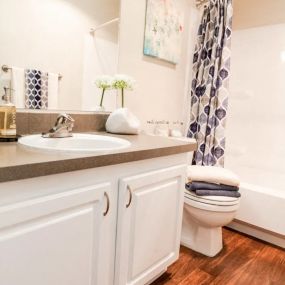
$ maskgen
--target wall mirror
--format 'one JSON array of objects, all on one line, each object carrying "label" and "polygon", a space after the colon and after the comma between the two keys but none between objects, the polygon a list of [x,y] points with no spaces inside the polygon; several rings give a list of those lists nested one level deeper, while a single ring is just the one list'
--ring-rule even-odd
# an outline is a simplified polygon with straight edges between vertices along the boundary
[{"label": "wall mirror", "polygon": [[[29,0],[22,1],[15,0],[0,0],[1,15],[0,20],[0,36],[1,40],[0,51],[0,86],[2,95],[4,86],[10,85],[14,90],[12,94],[17,108],[60,110],[95,111],[100,102],[101,92],[95,85],[95,79],[102,74],[114,75],[117,71],[120,6],[119,0]],[[116,91],[108,91],[104,97],[105,111],[113,111],[116,106]],[[29,103],[29,94],[35,95],[38,106]],[[91,29],[97,30],[91,33]]]}]

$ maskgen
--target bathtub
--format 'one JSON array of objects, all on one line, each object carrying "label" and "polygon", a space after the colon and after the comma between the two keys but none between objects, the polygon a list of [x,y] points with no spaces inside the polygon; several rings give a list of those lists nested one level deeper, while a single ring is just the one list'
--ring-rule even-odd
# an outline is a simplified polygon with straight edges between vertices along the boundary
[{"label": "bathtub", "polygon": [[241,200],[240,207],[237,213],[236,219],[229,226],[229,227],[274,244],[279,246],[285,248],[285,177],[285,173],[284,173],[262,169],[246,167],[236,167],[233,171],[239,175],[241,179],[240,191],[242,195]]}]

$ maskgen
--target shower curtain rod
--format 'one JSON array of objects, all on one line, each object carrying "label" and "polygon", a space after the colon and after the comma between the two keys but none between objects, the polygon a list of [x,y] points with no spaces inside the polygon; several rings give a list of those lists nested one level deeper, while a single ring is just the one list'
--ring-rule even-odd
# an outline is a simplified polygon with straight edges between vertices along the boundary
[{"label": "shower curtain rod", "polygon": [[109,25],[114,23],[119,22],[120,18],[116,18],[114,19],[113,19],[98,26],[94,28],[92,28],[90,29],[90,33],[94,34],[96,31],[104,27],[109,26]]},{"label": "shower curtain rod", "polygon": [[204,5],[208,4],[209,0],[196,0],[196,6],[199,8]]}]

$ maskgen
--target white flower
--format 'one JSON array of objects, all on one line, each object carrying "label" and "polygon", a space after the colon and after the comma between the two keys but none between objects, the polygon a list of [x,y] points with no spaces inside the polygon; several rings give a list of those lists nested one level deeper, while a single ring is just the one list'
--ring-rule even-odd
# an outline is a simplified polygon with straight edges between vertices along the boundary
[{"label": "white flower", "polygon": [[133,90],[135,84],[135,80],[131,77],[127,75],[121,74],[117,74],[114,76],[113,83],[113,87],[116,89],[120,89]]},{"label": "white flower", "polygon": [[99,77],[95,80],[95,83],[98,88],[104,89],[108,89],[112,88],[114,80],[113,77],[112,77],[108,75],[103,75]]}]

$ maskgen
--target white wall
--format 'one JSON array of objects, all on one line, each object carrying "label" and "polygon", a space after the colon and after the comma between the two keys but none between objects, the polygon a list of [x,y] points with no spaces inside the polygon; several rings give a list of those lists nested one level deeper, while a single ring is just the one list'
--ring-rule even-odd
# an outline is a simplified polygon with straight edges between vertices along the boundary
[{"label": "white wall", "polygon": [[[227,126],[227,147],[226,166],[232,169],[242,176],[242,180],[257,184],[264,184],[266,177],[273,177],[269,172],[277,176],[285,173],[284,156],[285,158],[285,135],[284,131],[285,113],[285,36],[285,24],[281,24],[241,30],[235,30],[233,34],[232,45],[232,59],[230,89],[230,104],[228,121]],[[251,175],[251,169],[255,169],[258,175]]]},{"label": "white wall", "polygon": [[[85,38],[84,54],[82,94],[82,110],[89,111],[94,111],[99,104],[101,97],[102,92],[94,84],[94,78],[95,78],[104,74],[113,75],[117,73],[118,65],[118,56],[119,50],[118,43],[99,37],[96,32],[96,37],[90,37],[88,34]],[[103,105],[106,111],[112,111],[116,109],[116,96],[117,94],[115,90],[109,90],[105,92]]]},{"label": "white wall", "polygon": [[[94,39],[89,33],[90,28],[119,16],[119,0],[28,0],[22,1],[10,0],[8,1],[0,1],[0,9],[3,13],[0,18],[0,34],[1,38],[0,53],[0,64],[6,64],[26,68],[36,68],[41,70],[61,73],[63,77],[60,84],[59,109],[92,110],[99,102],[100,92],[93,83],[96,76],[105,73],[116,73],[117,67],[116,61],[118,48],[116,35],[118,31],[118,25],[114,25],[97,33]],[[181,60],[176,66],[153,58],[143,56],[143,46],[146,0],[122,0],[121,6],[121,25],[119,64],[119,71],[133,76],[138,82],[135,91],[126,93],[126,104],[141,120],[143,124],[152,119],[157,120],[182,121],[188,119],[190,103],[185,93],[188,86],[188,76],[191,76],[191,65],[199,18],[198,13],[193,0],[177,0],[184,14],[185,24],[182,47]],[[105,96],[105,104],[109,110],[114,110],[116,103],[114,93],[108,92]]]},{"label": "white wall", "polygon": [[[117,50],[117,39],[118,25],[101,31],[96,35],[96,39],[100,39],[106,49],[100,50],[100,55],[96,57],[94,55],[102,45],[97,44],[89,33],[90,28],[119,16],[119,0],[28,0],[22,1],[16,0],[0,1],[0,35],[1,39],[0,52],[0,64],[6,64],[26,68],[33,68],[62,74],[63,78],[60,83],[59,108],[80,110],[83,103],[81,98],[91,98],[88,103],[92,106],[92,99],[95,106],[99,100],[99,92],[93,84],[95,75],[105,72],[113,72],[117,63],[108,61],[108,54],[111,49],[113,55]],[[106,64],[106,58],[110,69],[103,68]],[[115,97],[109,104],[113,106],[115,101]]]},{"label": "white wall", "polygon": [[185,27],[184,29],[181,58],[180,63],[175,66],[169,63],[143,55],[143,47],[145,20],[146,0],[121,0],[121,9],[120,38],[119,65],[119,72],[128,74],[135,78],[137,82],[137,86],[135,90],[126,92],[126,106],[134,112],[140,119],[145,129],[147,120],[168,120],[172,121],[177,120],[181,121],[185,119],[185,113],[189,114],[188,103],[186,105],[185,92],[188,81],[189,68],[192,61],[193,49],[197,31],[198,12],[192,0],[177,0],[181,10],[184,11]]}]

